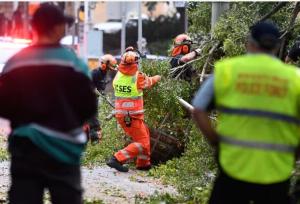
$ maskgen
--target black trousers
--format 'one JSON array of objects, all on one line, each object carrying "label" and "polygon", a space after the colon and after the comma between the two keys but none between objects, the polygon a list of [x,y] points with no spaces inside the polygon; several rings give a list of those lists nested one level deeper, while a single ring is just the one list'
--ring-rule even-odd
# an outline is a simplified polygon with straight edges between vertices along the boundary
[{"label": "black trousers", "polygon": [[289,180],[282,182],[274,184],[266,185],[255,184],[236,180],[228,176],[222,171],[221,171],[215,181],[212,193],[210,199],[209,204],[290,204],[290,199],[288,195],[290,182]]},{"label": "black trousers", "polygon": [[9,150],[11,154],[11,165],[10,169],[11,177],[11,186],[8,194],[9,204],[43,204],[44,189],[48,189],[49,191],[52,203],[57,204],[82,204],[82,195],[80,165],[70,165],[59,162],[54,159],[34,145],[30,140],[25,138],[11,137],[9,143]]},{"label": "black trousers", "polygon": [[[101,130],[101,123],[98,117],[98,107],[97,110],[95,114],[88,122],[90,126],[90,130],[89,137],[91,140],[92,141],[99,141],[98,135],[98,131]],[[96,97],[97,103],[97,107],[99,103],[99,96]]]}]

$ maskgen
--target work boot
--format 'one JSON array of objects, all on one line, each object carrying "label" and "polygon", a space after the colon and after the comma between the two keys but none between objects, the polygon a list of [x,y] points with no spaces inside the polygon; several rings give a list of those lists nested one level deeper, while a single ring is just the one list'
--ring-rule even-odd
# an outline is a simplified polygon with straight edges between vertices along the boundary
[{"label": "work boot", "polygon": [[137,170],[146,171],[150,170],[152,166],[150,165],[146,165],[148,166],[144,166],[136,167]]},{"label": "work boot", "polygon": [[109,161],[106,162],[106,163],[109,167],[114,168],[119,171],[122,172],[128,172],[129,170],[128,168],[122,165],[123,164],[119,162],[116,158],[117,157],[112,156]]}]

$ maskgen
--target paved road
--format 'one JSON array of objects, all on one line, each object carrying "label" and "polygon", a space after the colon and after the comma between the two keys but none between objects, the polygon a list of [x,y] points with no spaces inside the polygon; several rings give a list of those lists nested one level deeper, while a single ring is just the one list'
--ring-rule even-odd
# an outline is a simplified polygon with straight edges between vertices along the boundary
[{"label": "paved road", "polygon": [[[138,171],[130,171],[127,173],[120,173],[108,167],[104,166],[97,166],[99,167],[89,168],[84,167],[82,172],[83,180],[84,194],[84,198],[88,200],[101,200],[105,203],[110,204],[116,204],[120,203],[124,204],[129,203],[134,203],[136,195],[143,197],[151,196],[156,191],[160,193],[165,193],[176,194],[176,191],[173,187],[169,186],[162,185],[160,181],[144,175],[145,173]],[[0,162],[0,203],[5,200],[9,184],[9,162],[5,161]]]},{"label": "paved road", "polygon": [[[176,194],[176,190],[172,187],[163,185],[160,181],[146,176],[146,172],[131,170],[127,173],[121,173],[117,171],[106,166],[99,166],[91,168],[84,167],[82,173],[84,192],[84,198],[90,200],[102,200],[106,203],[110,204],[110,203],[114,204],[123,203],[121,204],[131,203],[135,203],[135,196],[147,197],[155,193],[156,191],[160,193],[165,193]],[[9,184],[9,161],[2,161],[0,164],[0,203],[5,202],[7,192]],[[8,122],[0,118],[0,149],[6,149],[6,137],[10,131],[9,124]]]}]

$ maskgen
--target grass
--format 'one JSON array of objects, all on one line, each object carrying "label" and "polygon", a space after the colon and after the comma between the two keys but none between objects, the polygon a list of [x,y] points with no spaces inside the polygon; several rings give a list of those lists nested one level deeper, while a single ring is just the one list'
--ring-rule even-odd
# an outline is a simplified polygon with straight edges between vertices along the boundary
[{"label": "grass", "polygon": [[93,166],[101,164],[105,162],[107,158],[108,158],[113,155],[113,154],[124,146],[125,139],[124,138],[124,134],[121,128],[117,127],[117,123],[115,119],[114,118],[109,121],[105,121],[105,117],[112,111],[111,107],[103,101],[104,102],[100,103],[99,110],[99,118],[102,124],[102,139],[100,143],[98,144],[93,145],[89,143],[83,157],[83,165],[88,166]]},{"label": "grass", "polygon": [[9,159],[9,156],[6,146],[7,143],[6,138],[8,136],[0,135],[0,161],[4,161]]},{"label": "grass", "polygon": [[6,149],[0,148],[0,161],[3,161],[8,160],[9,157],[8,153]]},{"label": "grass", "polygon": [[103,204],[105,203],[101,200],[84,200],[84,204]]}]

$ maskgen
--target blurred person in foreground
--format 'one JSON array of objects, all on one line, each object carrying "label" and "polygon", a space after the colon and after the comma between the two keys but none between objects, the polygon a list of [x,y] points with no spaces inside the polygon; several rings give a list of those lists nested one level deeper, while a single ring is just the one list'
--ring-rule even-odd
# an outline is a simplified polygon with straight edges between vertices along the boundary
[{"label": "blurred person in foreground", "polygon": [[[247,45],[248,54],[219,61],[215,65],[214,75],[205,81],[193,101],[194,109],[193,116],[196,123],[204,135],[213,146],[217,148],[217,152],[219,168],[219,173],[215,181],[209,203],[214,204],[266,203],[287,204],[290,199],[288,195],[291,174],[294,168],[296,151],[299,146],[300,138],[299,130],[300,118],[300,74],[296,67],[285,64],[275,57],[278,48],[280,34],[278,28],[273,24],[261,21],[250,28]],[[217,109],[219,113],[219,120],[215,131],[212,127],[208,115],[210,109]]]},{"label": "blurred person in foreground", "polygon": [[92,85],[88,68],[76,55],[73,51],[60,45],[60,41],[65,33],[65,27],[73,22],[73,18],[65,15],[57,6],[48,3],[43,5],[33,14],[32,25],[34,36],[34,44],[24,49],[11,58],[5,66],[0,79],[0,116],[11,120],[12,132],[9,138],[9,150],[11,157],[11,184],[8,196],[10,204],[38,204],[43,203],[43,196],[45,188],[49,190],[52,203],[59,204],[71,203],[76,204],[82,204],[82,195],[80,165],[80,159],[86,143],[87,138],[82,129],[83,124],[96,112],[96,100]]}]

